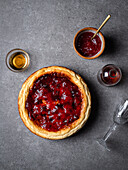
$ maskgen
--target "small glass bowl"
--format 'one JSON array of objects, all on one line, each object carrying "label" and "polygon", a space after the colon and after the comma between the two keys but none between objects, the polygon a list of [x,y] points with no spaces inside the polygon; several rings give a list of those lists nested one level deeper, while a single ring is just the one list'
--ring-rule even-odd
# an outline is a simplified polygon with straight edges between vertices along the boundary
[{"label": "small glass bowl", "polygon": [[113,86],[114,86],[119,83],[122,78],[122,74],[121,69],[113,64],[108,64],[106,65],[98,71],[97,76],[97,78],[100,84],[101,84],[108,87]]},{"label": "small glass bowl", "polygon": [[[5,61],[8,68],[9,69],[14,72],[21,72],[25,70],[26,70],[30,63],[30,58],[28,54],[28,53],[21,49],[14,49],[10,51],[9,51],[7,55],[6,56],[6,61]],[[17,55],[23,55],[25,59],[25,63],[23,67],[19,69],[18,69],[14,67],[10,64],[11,60],[13,60],[14,56],[16,56]]]}]

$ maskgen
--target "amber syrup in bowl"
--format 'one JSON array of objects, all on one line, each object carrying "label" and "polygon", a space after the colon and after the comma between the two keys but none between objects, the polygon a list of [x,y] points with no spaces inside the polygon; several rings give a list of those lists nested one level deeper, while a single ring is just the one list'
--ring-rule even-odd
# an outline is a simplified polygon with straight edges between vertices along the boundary
[{"label": "amber syrup in bowl", "polygon": [[122,77],[122,73],[120,68],[112,64],[109,64],[105,66],[100,70],[99,71],[97,75],[98,81],[102,84],[106,86],[112,86],[116,85],[120,81]]},{"label": "amber syrup in bowl", "polygon": [[20,49],[15,49],[11,50],[7,55],[6,58],[6,64],[9,69],[14,72],[19,72],[23,71],[29,66],[30,60],[28,53],[27,54],[24,50]]}]

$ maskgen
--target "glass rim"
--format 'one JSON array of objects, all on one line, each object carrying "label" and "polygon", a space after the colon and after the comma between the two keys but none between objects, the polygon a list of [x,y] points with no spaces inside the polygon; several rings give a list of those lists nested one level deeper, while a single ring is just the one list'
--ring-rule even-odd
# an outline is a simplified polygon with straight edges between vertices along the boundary
[{"label": "glass rim", "polygon": [[[8,69],[14,72],[21,72],[27,69],[30,63],[30,58],[28,53],[22,49],[18,48],[14,48],[16,49],[13,49],[7,53],[5,60],[6,65]],[[8,57],[9,59],[12,55],[13,54],[16,52],[22,52],[24,55],[25,53],[25,55],[27,59],[27,63],[24,68],[23,68],[20,70],[16,70],[11,67],[10,66],[8,62]]]},{"label": "glass rim", "polygon": [[[120,74],[120,76],[119,80],[115,83],[111,85],[109,84],[105,84],[103,81],[102,84],[108,87],[110,86],[114,86],[119,83],[122,78],[122,73],[121,69],[117,66],[113,64],[108,64],[104,66],[101,70],[103,72],[105,67],[109,66],[107,67],[111,66],[114,68],[112,69],[116,69],[114,67],[116,67]],[[102,79],[104,80],[103,76]],[[100,70],[99,71],[100,73]]]}]

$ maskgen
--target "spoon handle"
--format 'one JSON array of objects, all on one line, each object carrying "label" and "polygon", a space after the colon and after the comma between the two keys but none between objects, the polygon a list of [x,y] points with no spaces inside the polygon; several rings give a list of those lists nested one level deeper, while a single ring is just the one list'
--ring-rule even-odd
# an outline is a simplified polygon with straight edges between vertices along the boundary
[{"label": "spoon handle", "polygon": [[100,30],[110,18],[111,16],[112,15],[108,15],[107,17],[103,22],[96,32],[91,39],[93,39],[97,34]]}]

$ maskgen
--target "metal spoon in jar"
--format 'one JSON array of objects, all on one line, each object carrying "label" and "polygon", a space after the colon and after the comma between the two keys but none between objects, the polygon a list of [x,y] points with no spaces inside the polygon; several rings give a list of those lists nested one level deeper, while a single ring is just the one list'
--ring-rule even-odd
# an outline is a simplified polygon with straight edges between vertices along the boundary
[{"label": "metal spoon in jar", "polygon": [[111,15],[108,15],[101,25],[96,32],[91,39],[92,41],[94,38],[101,29],[106,23],[106,22],[110,19]]}]

